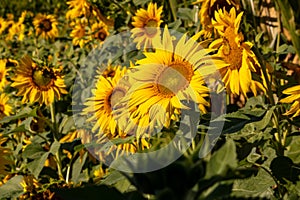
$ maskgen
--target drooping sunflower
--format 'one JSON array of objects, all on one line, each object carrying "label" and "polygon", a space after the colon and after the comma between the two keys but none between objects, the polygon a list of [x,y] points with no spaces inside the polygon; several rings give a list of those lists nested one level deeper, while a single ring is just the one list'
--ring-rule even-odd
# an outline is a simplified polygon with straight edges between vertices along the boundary
[{"label": "drooping sunflower", "polygon": [[1,16],[0,19],[0,36],[6,28],[7,27],[7,23]]},{"label": "drooping sunflower", "polygon": [[58,32],[57,25],[58,23],[55,17],[56,16],[41,14],[40,13],[34,18],[33,22],[36,31],[36,35],[40,35],[42,38],[49,39],[54,38],[58,36]]},{"label": "drooping sunflower", "polygon": [[[121,100],[126,94],[130,86],[128,82],[123,78],[127,70],[118,66],[114,72],[113,76],[103,77],[100,72],[97,77],[96,88],[92,90],[93,96],[89,98],[85,104],[87,107],[83,110],[83,114],[91,114],[91,117],[86,121],[94,123],[92,130],[92,132],[96,132],[96,140],[98,144],[103,144],[108,142],[114,139],[120,138],[124,139],[130,136],[124,130],[120,129],[118,122],[113,114],[113,110],[118,108],[118,104]],[[126,153],[133,153],[137,151],[139,143],[141,145],[141,149],[150,147],[148,143],[145,139],[141,139],[140,141],[136,141],[123,143],[111,146],[107,152],[99,151],[95,150],[95,154],[101,159],[103,159],[114,151],[116,151],[114,157]]]},{"label": "drooping sunflower", "polygon": [[8,103],[9,99],[9,98],[5,93],[1,93],[3,94],[0,94],[0,119],[4,117],[5,116],[10,116],[10,115],[12,112],[12,106]]},{"label": "drooping sunflower", "polygon": [[137,44],[137,48],[139,49],[144,48],[144,49],[151,48],[152,46],[152,41],[155,37],[159,37],[160,35],[160,24],[162,23],[161,16],[163,7],[162,6],[158,8],[157,9],[157,5],[158,4],[150,2],[148,6],[147,10],[143,9],[142,8],[137,11],[135,17],[134,15],[132,24],[135,28],[131,30],[132,34],[132,36]]},{"label": "drooping sunflower", "polygon": [[56,69],[45,66],[40,66],[35,63],[29,56],[25,56],[20,62],[20,65],[17,67],[15,76],[12,80],[14,81],[11,86],[17,88],[18,90],[17,96],[23,96],[22,101],[23,103],[28,102],[32,103],[37,102],[41,105],[42,104],[48,105],[54,102],[55,98],[60,99],[61,95],[66,93],[64,81],[63,76],[60,75],[60,69]]},{"label": "drooping sunflower", "polygon": [[1,59],[0,62],[0,91],[2,91],[5,86],[6,86],[8,82],[7,81],[6,76],[8,72],[8,68],[7,70],[6,65],[7,60],[3,59]]},{"label": "drooping sunflower", "polygon": [[91,10],[90,8],[91,6],[89,2],[85,0],[71,0],[66,3],[69,5],[69,9],[66,14],[66,18],[69,19],[74,19],[80,17],[87,17],[91,14]]},{"label": "drooping sunflower", "polygon": [[288,97],[286,97],[280,100],[281,103],[292,103],[291,107],[290,108],[284,115],[289,115],[293,114],[292,118],[299,116],[300,114],[300,85],[296,85],[296,86],[291,87],[284,90],[282,93],[288,95]]},{"label": "drooping sunflower", "polygon": [[78,45],[82,48],[83,46],[91,40],[91,36],[86,34],[86,22],[83,20],[76,20],[76,21],[71,23],[71,27],[73,27],[73,29],[70,34],[70,35],[73,39],[72,41],[73,45],[77,46]]},{"label": "drooping sunflower", "polygon": [[179,41],[173,43],[171,36],[166,26],[164,31],[162,41],[159,39],[154,40],[155,52],[147,52],[143,54],[147,57],[136,62],[138,65],[134,72],[130,73],[130,77],[136,81],[131,88],[128,95],[124,98],[129,104],[129,108],[136,111],[140,117],[149,114],[152,121],[156,120],[159,125],[163,124],[168,127],[172,118],[174,119],[175,114],[180,114],[180,109],[185,109],[189,108],[181,101],[194,101],[202,112],[206,112],[205,107],[209,106],[209,102],[205,99],[208,95],[209,90],[205,85],[204,76],[210,73],[214,73],[217,69],[225,66],[224,61],[212,59],[208,54],[211,51],[203,49],[200,44],[195,41],[200,35],[196,35],[188,40],[186,34],[181,37]]},{"label": "drooping sunflower", "polygon": [[211,37],[213,30],[213,28],[211,20],[214,19],[214,14],[217,10],[225,8],[228,12],[233,6],[234,8],[235,6],[236,10],[240,10],[240,0],[197,0],[197,1],[193,3],[196,4],[201,3],[201,7],[199,13],[200,22],[202,26],[201,34],[204,35],[205,38],[207,38]]},{"label": "drooping sunflower", "polygon": [[0,174],[4,174],[2,175],[8,174],[7,167],[9,165],[13,163],[8,157],[13,153],[7,148],[3,147],[2,148],[2,144],[8,140],[2,136],[4,135],[0,134]]},{"label": "drooping sunflower", "polygon": [[247,97],[247,92],[252,92],[256,96],[258,90],[265,91],[265,87],[261,83],[257,81],[252,79],[252,73],[258,74],[264,83],[264,77],[260,75],[262,74],[260,65],[255,55],[251,49],[253,45],[251,42],[244,42],[243,34],[238,31],[242,16],[243,12],[237,15],[235,8],[231,8],[230,12],[221,9],[217,12],[215,12],[215,16],[216,20],[212,20],[212,24],[221,36],[221,38],[216,39],[210,44],[210,48],[218,49],[217,55],[223,58],[225,62],[230,66],[220,69],[220,73],[223,81],[227,89],[228,93],[236,95],[242,94]]},{"label": "drooping sunflower", "polygon": [[93,33],[92,37],[95,39],[100,40],[100,42],[103,42],[109,34],[107,25],[101,21],[97,23],[94,23],[92,26],[92,35]]}]

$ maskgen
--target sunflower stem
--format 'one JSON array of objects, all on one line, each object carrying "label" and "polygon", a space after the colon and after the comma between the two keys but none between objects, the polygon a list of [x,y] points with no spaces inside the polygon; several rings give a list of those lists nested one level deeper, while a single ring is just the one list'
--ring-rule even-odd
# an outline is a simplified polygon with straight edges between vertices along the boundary
[{"label": "sunflower stem", "polygon": [[53,133],[54,139],[58,141],[59,139],[57,130],[57,126],[56,121],[55,114],[54,101],[51,105],[50,103],[50,108],[51,120],[53,127]]},{"label": "sunflower stem", "polygon": [[[53,133],[54,139],[55,141],[59,141],[59,138],[57,129],[57,125],[55,115],[54,101],[53,103],[51,103],[49,107],[50,107],[51,120],[53,127]],[[60,179],[64,180],[64,177],[62,171],[62,163],[60,157],[60,150],[58,150],[55,154],[56,161],[57,165],[58,172]]]}]

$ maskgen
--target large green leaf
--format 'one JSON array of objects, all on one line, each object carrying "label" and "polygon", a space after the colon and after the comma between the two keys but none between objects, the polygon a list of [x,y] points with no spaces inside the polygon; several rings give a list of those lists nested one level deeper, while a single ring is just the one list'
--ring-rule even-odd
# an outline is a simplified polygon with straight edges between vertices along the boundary
[{"label": "large green leaf", "polygon": [[212,177],[216,175],[223,175],[225,176],[227,171],[230,169],[235,169],[237,166],[237,160],[236,147],[234,141],[230,139],[228,139],[224,145],[212,155],[211,159],[208,161],[207,165],[207,169],[205,177],[207,179]]}]

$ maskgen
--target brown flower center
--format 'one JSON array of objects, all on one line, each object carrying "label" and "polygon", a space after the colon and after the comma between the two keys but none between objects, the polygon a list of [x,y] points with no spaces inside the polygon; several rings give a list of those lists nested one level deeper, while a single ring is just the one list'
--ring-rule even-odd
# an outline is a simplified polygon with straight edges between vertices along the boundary
[{"label": "brown flower center", "polygon": [[42,90],[48,90],[48,86],[53,83],[53,82],[55,79],[56,78],[54,73],[53,70],[52,70],[48,68],[44,68],[42,69],[34,70],[33,75],[33,82]]},{"label": "brown flower center", "polygon": [[170,65],[164,68],[159,74],[156,78],[155,83],[155,89],[158,94],[164,97],[172,97],[176,95],[179,91],[182,91],[187,88],[191,80],[194,73],[192,66],[187,62],[175,62]]},{"label": "brown flower center", "polygon": [[107,36],[105,32],[101,31],[100,31],[95,34],[95,38],[100,39],[98,40],[104,41]]},{"label": "brown flower center", "polygon": [[235,40],[237,35],[234,32],[234,28],[229,27],[225,30],[223,46],[221,50],[225,61],[230,64],[230,68],[233,69],[238,69],[241,67],[242,63],[242,54],[243,50],[242,48],[238,46],[237,42]]},{"label": "brown flower center", "polygon": [[52,28],[52,24],[50,20],[49,19],[46,19],[42,20],[39,26],[39,28],[46,32],[49,32]]},{"label": "brown flower center", "polygon": [[125,96],[126,92],[127,91],[123,88],[119,87],[115,87],[110,96],[109,99],[110,104],[112,109],[113,109],[116,104]]},{"label": "brown flower center", "polygon": [[145,27],[146,33],[148,36],[152,36],[156,35],[157,31],[158,23],[156,20],[152,19],[151,19],[148,21],[147,22],[144,27]]}]

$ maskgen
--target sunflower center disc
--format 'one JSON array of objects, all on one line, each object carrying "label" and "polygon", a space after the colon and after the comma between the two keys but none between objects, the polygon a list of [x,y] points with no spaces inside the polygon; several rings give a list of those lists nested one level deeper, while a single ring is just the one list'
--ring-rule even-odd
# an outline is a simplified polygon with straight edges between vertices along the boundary
[{"label": "sunflower center disc", "polygon": [[1,82],[3,77],[4,77],[2,73],[0,71],[0,82]]},{"label": "sunflower center disc", "polygon": [[40,25],[40,28],[46,32],[50,31],[52,29],[51,22],[49,19],[46,19],[42,21]]},{"label": "sunflower center disc", "polygon": [[112,108],[124,97],[126,93],[123,89],[119,88],[115,88],[110,97],[110,101],[111,107]]},{"label": "sunflower center disc", "polygon": [[36,70],[38,71],[34,71],[33,76],[33,80],[35,83],[37,85],[41,87],[46,86],[50,83],[52,79],[51,78],[50,73],[49,75],[46,71],[46,73],[40,70]]},{"label": "sunflower center disc", "polygon": [[146,32],[148,36],[154,36],[157,32],[157,28],[158,24],[156,20],[150,19],[145,26]]},{"label": "sunflower center disc", "polygon": [[169,97],[171,97],[177,94],[178,92],[183,90],[188,87],[189,84],[193,73],[192,67],[187,63],[174,63],[164,69],[157,79],[157,88],[160,93],[164,96]]},{"label": "sunflower center disc", "polygon": [[101,39],[99,40],[104,41],[106,37],[106,34],[101,31],[97,33],[96,34],[96,38]]},{"label": "sunflower center disc", "polygon": [[232,28],[227,28],[224,35],[225,39],[224,41],[225,41],[222,48],[222,52],[224,56],[224,60],[228,63],[229,63],[231,68],[234,69],[239,69],[242,63],[242,48],[238,46],[235,40],[236,33],[235,35],[234,33],[234,29]]}]

